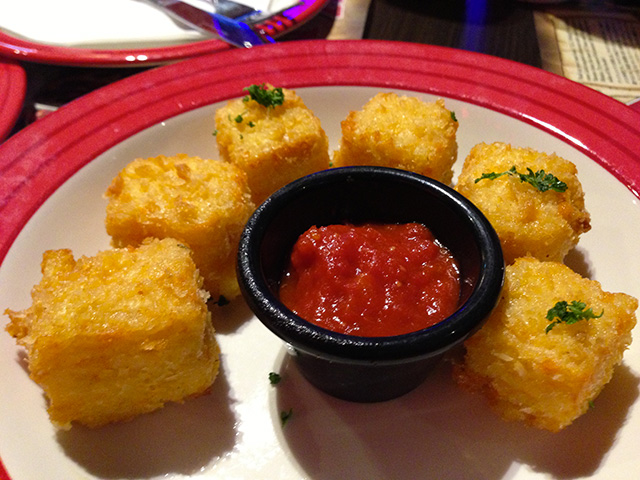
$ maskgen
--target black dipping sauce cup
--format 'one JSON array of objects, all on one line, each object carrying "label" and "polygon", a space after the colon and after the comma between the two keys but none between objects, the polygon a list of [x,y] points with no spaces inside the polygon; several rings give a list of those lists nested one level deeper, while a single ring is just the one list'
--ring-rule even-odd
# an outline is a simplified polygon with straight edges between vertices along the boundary
[{"label": "black dipping sauce cup", "polygon": [[[302,178],[280,189],[259,206],[246,225],[240,241],[237,267],[241,291],[250,308],[264,325],[284,341],[304,377],[317,388],[335,397],[358,402],[374,402],[388,400],[405,394],[423,382],[437,360],[447,351],[458,345],[480,328],[498,301],[504,278],[504,264],[499,239],[486,217],[469,201],[452,189],[432,179],[406,171],[379,167],[345,167],[326,170]],[[280,302],[278,294],[280,282],[288,265],[293,246],[301,234],[311,227],[335,224],[390,223],[412,223],[424,224],[456,258],[460,271],[461,292],[458,309],[443,321],[422,330],[396,336],[364,337],[333,332],[306,321]]]}]

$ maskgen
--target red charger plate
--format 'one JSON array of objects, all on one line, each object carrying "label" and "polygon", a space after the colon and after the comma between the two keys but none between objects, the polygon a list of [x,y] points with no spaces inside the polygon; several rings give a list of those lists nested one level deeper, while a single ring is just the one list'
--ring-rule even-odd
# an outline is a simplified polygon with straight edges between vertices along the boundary
[{"label": "red charger plate", "polygon": [[20,114],[25,96],[26,92],[26,74],[22,67],[16,62],[10,60],[0,61],[0,142],[6,138],[15,124]]}]

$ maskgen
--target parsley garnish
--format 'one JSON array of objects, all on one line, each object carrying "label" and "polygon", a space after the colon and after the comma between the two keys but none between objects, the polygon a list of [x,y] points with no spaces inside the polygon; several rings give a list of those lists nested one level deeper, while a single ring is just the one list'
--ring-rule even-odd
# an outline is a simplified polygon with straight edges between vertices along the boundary
[{"label": "parsley garnish", "polygon": [[284,94],[282,88],[274,88],[269,90],[265,84],[259,85],[252,85],[243,89],[250,93],[242,99],[246,102],[253,100],[262,105],[269,108],[275,108],[276,105],[282,105],[284,101]]},{"label": "parsley garnish", "polygon": [[293,411],[291,407],[288,411],[281,411],[280,414],[281,423],[283,427],[284,427],[287,422],[289,421],[293,414]]},{"label": "parsley garnish", "polygon": [[563,192],[567,190],[567,185],[552,174],[548,174],[544,170],[540,170],[533,172],[530,168],[526,168],[528,173],[525,174],[517,172],[516,167],[512,166],[508,171],[497,173],[483,173],[481,177],[475,179],[475,184],[484,179],[494,180],[504,175],[509,175],[520,179],[520,181],[528,183],[542,192],[549,190],[552,190],[558,192]]},{"label": "parsley garnish", "polygon": [[545,328],[545,333],[549,333],[550,330],[560,323],[573,324],[581,320],[587,320],[595,318],[600,318],[604,312],[603,310],[599,315],[594,314],[591,308],[586,309],[586,303],[579,301],[572,301],[570,304],[565,301],[559,301],[547,312],[546,319],[552,322]]},{"label": "parsley garnish", "polygon": [[281,377],[278,373],[272,372],[270,372],[269,375],[269,380],[271,384],[271,385],[275,385],[279,383],[281,381]]},{"label": "parsley garnish", "polygon": [[234,120],[237,123],[241,123],[243,121],[243,117],[242,114],[240,114],[236,116]]},{"label": "parsley garnish", "polygon": [[[280,419],[283,428],[288,421],[289,421],[293,414],[293,409],[289,408],[288,412],[284,410],[280,412]],[[281,375],[275,372],[269,372],[269,380],[271,385],[275,385],[279,383],[282,379]]]},{"label": "parsley garnish", "polygon": [[455,112],[451,111],[450,113],[451,117],[454,122],[457,122],[457,118],[455,114]]}]

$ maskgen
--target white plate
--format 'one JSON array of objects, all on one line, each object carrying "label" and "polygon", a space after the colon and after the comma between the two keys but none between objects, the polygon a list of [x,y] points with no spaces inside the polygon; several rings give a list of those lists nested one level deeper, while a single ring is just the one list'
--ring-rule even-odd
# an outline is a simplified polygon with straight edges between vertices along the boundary
[{"label": "white plate", "polygon": [[[54,2],[43,0],[22,0],[18,2],[0,2],[0,29],[30,41],[43,44],[85,48],[119,49],[164,46],[203,40],[202,34],[181,26],[160,10],[141,0],[110,0],[106,2],[99,0],[58,0]],[[259,10],[267,11],[273,6],[278,12],[294,5],[296,0],[237,0],[237,2]],[[212,11],[211,0],[184,0],[207,11]]]},{"label": "white plate", "polygon": [[19,117],[22,109],[27,87],[26,76],[24,69],[16,62],[12,61],[4,61],[0,58],[0,143],[8,136]]},{"label": "white plate", "polygon": [[[189,61],[186,76],[176,79],[177,66],[168,66],[126,80],[54,112],[0,146],[0,169],[7,174],[0,185],[3,237],[0,256],[6,254],[0,270],[0,306],[20,309],[30,306],[30,288],[41,279],[39,267],[43,250],[70,247],[76,255],[91,255],[110,246],[103,224],[106,202],[101,196],[115,174],[134,158],[182,152],[217,159],[213,128],[213,112],[247,85],[264,81],[294,88],[319,117],[334,149],[340,137],[340,121],[379,91],[396,91],[431,100],[442,96],[458,117],[459,165],[474,144],[499,140],[561,155],[577,164],[593,226],[570,257],[570,265],[601,282],[605,290],[625,292],[640,298],[640,262],[636,240],[640,235],[640,205],[631,190],[639,179],[630,148],[640,136],[629,129],[614,140],[609,118],[638,120],[639,113],[586,88],[535,69],[481,55],[428,46],[362,41],[354,42],[303,42],[272,47],[268,63],[252,51],[236,51]],[[309,386],[288,361],[283,345],[239,301],[224,308],[224,319],[216,325],[222,352],[222,372],[210,395],[125,422],[96,430],[75,426],[69,432],[57,432],[49,422],[42,390],[29,379],[21,350],[5,332],[0,332],[0,454],[6,472],[0,472],[1,479],[151,478],[396,479],[533,479],[552,478],[635,479],[640,466],[636,443],[640,435],[640,345],[637,338],[592,410],[556,435],[501,421],[480,398],[462,392],[452,383],[447,365],[440,366],[425,384],[402,398],[379,404],[355,404],[333,399]],[[283,382],[274,388],[267,377],[272,370],[283,374]],[[283,429],[280,412],[292,409],[293,416]],[[585,114],[602,110],[602,115],[585,122]],[[622,182],[619,177],[630,171],[632,178]]]},{"label": "white plate", "polygon": [[[21,0],[16,2],[6,1],[0,3],[0,55],[18,60],[54,64],[96,66],[152,66],[232,48],[229,44],[181,26],[162,12],[141,0],[59,0],[55,2],[44,0]],[[293,30],[319,13],[329,0],[235,0],[251,7],[276,13],[254,26],[273,38],[277,38]],[[208,7],[210,0],[184,0],[188,3]]]}]

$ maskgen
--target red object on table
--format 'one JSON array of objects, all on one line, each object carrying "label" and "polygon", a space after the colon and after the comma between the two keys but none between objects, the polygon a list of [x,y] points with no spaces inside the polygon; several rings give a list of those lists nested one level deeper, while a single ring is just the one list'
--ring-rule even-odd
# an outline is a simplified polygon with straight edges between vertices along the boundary
[{"label": "red object on table", "polygon": [[9,134],[17,121],[21,112],[26,92],[26,74],[22,67],[16,62],[7,60],[3,62],[0,58],[0,113],[0,142],[4,140]]}]

